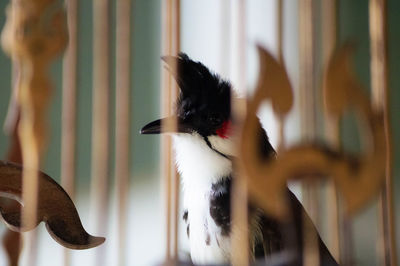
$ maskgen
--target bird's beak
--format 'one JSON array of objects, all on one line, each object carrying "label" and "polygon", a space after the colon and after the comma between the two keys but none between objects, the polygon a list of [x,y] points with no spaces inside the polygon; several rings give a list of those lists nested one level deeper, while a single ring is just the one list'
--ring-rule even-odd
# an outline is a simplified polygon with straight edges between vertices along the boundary
[{"label": "bird's beak", "polygon": [[141,129],[140,133],[143,134],[150,134],[171,133],[191,133],[193,130],[191,126],[185,123],[180,119],[175,116],[170,116],[172,117],[168,117],[151,122],[146,125]]}]

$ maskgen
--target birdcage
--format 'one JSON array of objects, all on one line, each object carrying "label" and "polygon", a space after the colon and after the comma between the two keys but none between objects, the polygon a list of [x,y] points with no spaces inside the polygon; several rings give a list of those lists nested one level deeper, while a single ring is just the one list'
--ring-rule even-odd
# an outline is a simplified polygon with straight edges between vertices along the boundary
[{"label": "birdcage", "polygon": [[[232,187],[230,265],[329,265],[318,258],[318,232],[335,260],[341,265],[396,265],[396,178],[399,174],[396,136],[399,117],[396,66],[397,28],[399,4],[395,1],[376,0],[362,1],[328,0],[318,1],[246,0],[194,1],[184,0],[98,0],[94,1],[12,0],[0,2],[2,31],[1,40],[4,53],[0,57],[3,72],[0,111],[6,135],[0,138],[0,147],[4,157],[0,164],[0,210],[4,222],[2,264],[10,265],[191,265],[190,250],[182,218],[182,191],[174,160],[172,136],[150,137],[139,135],[139,128],[159,116],[171,116],[175,111],[179,87],[170,72],[178,72],[178,66],[170,65],[167,70],[159,57],[167,55],[177,56],[181,50],[231,82],[241,101],[232,100],[233,141],[238,155],[232,160],[235,171]],[[261,210],[279,221],[291,221],[284,192],[287,185],[301,201],[311,219],[302,217],[301,256],[294,258],[285,252],[259,261],[250,256],[248,206],[250,199]],[[259,116],[278,155],[273,162],[263,160],[258,153],[257,116]],[[162,131],[177,130],[177,120],[162,125]]]}]

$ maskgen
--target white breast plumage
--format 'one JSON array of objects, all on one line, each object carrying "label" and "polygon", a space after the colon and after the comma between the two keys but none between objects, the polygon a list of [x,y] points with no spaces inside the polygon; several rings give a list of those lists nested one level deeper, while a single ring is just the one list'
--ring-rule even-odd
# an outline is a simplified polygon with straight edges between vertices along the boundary
[{"label": "white breast plumage", "polygon": [[212,184],[217,182],[226,177],[230,176],[232,169],[232,163],[229,159],[225,158],[209,148],[202,137],[196,133],[191,134],[177,134],[174,138],[174,143],[177,167],[181,175],[184,194],[184,206],[188,211],[188,222],[190,225],[190,238],[189,236],[191,255],[192,261],[197,264],[218,263],[227,263],[230,259],[230,241],[229,236],[223,236],[220,229],[215,223],[210,214],[210,202],[209,198]]}]

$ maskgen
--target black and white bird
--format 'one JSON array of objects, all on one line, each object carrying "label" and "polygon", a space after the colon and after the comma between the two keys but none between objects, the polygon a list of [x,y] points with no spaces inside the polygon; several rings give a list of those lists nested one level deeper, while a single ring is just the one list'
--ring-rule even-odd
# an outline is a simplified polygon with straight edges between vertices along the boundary
[{"label": "black and white bird", "polygon": [[[230,202],[233,171],[232,158],[237,156],[231,136],[230,118],[232,89],[230,83],[220,78],[201,63],[193,61],[185,53],[180,53],[178,57],[168,56],[161,58],[166,62],[180,89],[180,93],[176,105],[177,131],[172,133],[177,167],[182,180],[184,213],[183,218],[186,222],[192,262],[196,264],[229,264],[231,257],[231,211]],[[276,254],[291,254],[291,259],[287,259],[291,265],[302,265],[303,238],[302,233],[303,216],[308,217],[299,201],[288,189],[292,213],[292,223],[285,224],[269,217],[254,205],[249,205],[249,238],[252,256],[255,259],[266,256],[270,257]],[[260,125],[260,154],[268,160],[274,160],[275,152],[268,139],[267,135]],[[335,261],[318,235],[320,259],[321,265],[337,265]],[[142,128],[141,134],[161,134],[161,124],[172,117],[153,121]]]}]

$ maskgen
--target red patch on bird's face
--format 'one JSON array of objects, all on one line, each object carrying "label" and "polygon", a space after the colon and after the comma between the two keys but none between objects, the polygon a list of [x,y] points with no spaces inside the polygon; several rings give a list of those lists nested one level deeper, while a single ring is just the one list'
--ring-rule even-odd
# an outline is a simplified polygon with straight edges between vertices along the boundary
[{"label": "red patch on bird's face", "polygon": [[228,120],[227,122],[226,120],[216,132],[218,136],[225,139],[228,138],[228,134],[230,130],[231,126],[231,122]]}]

